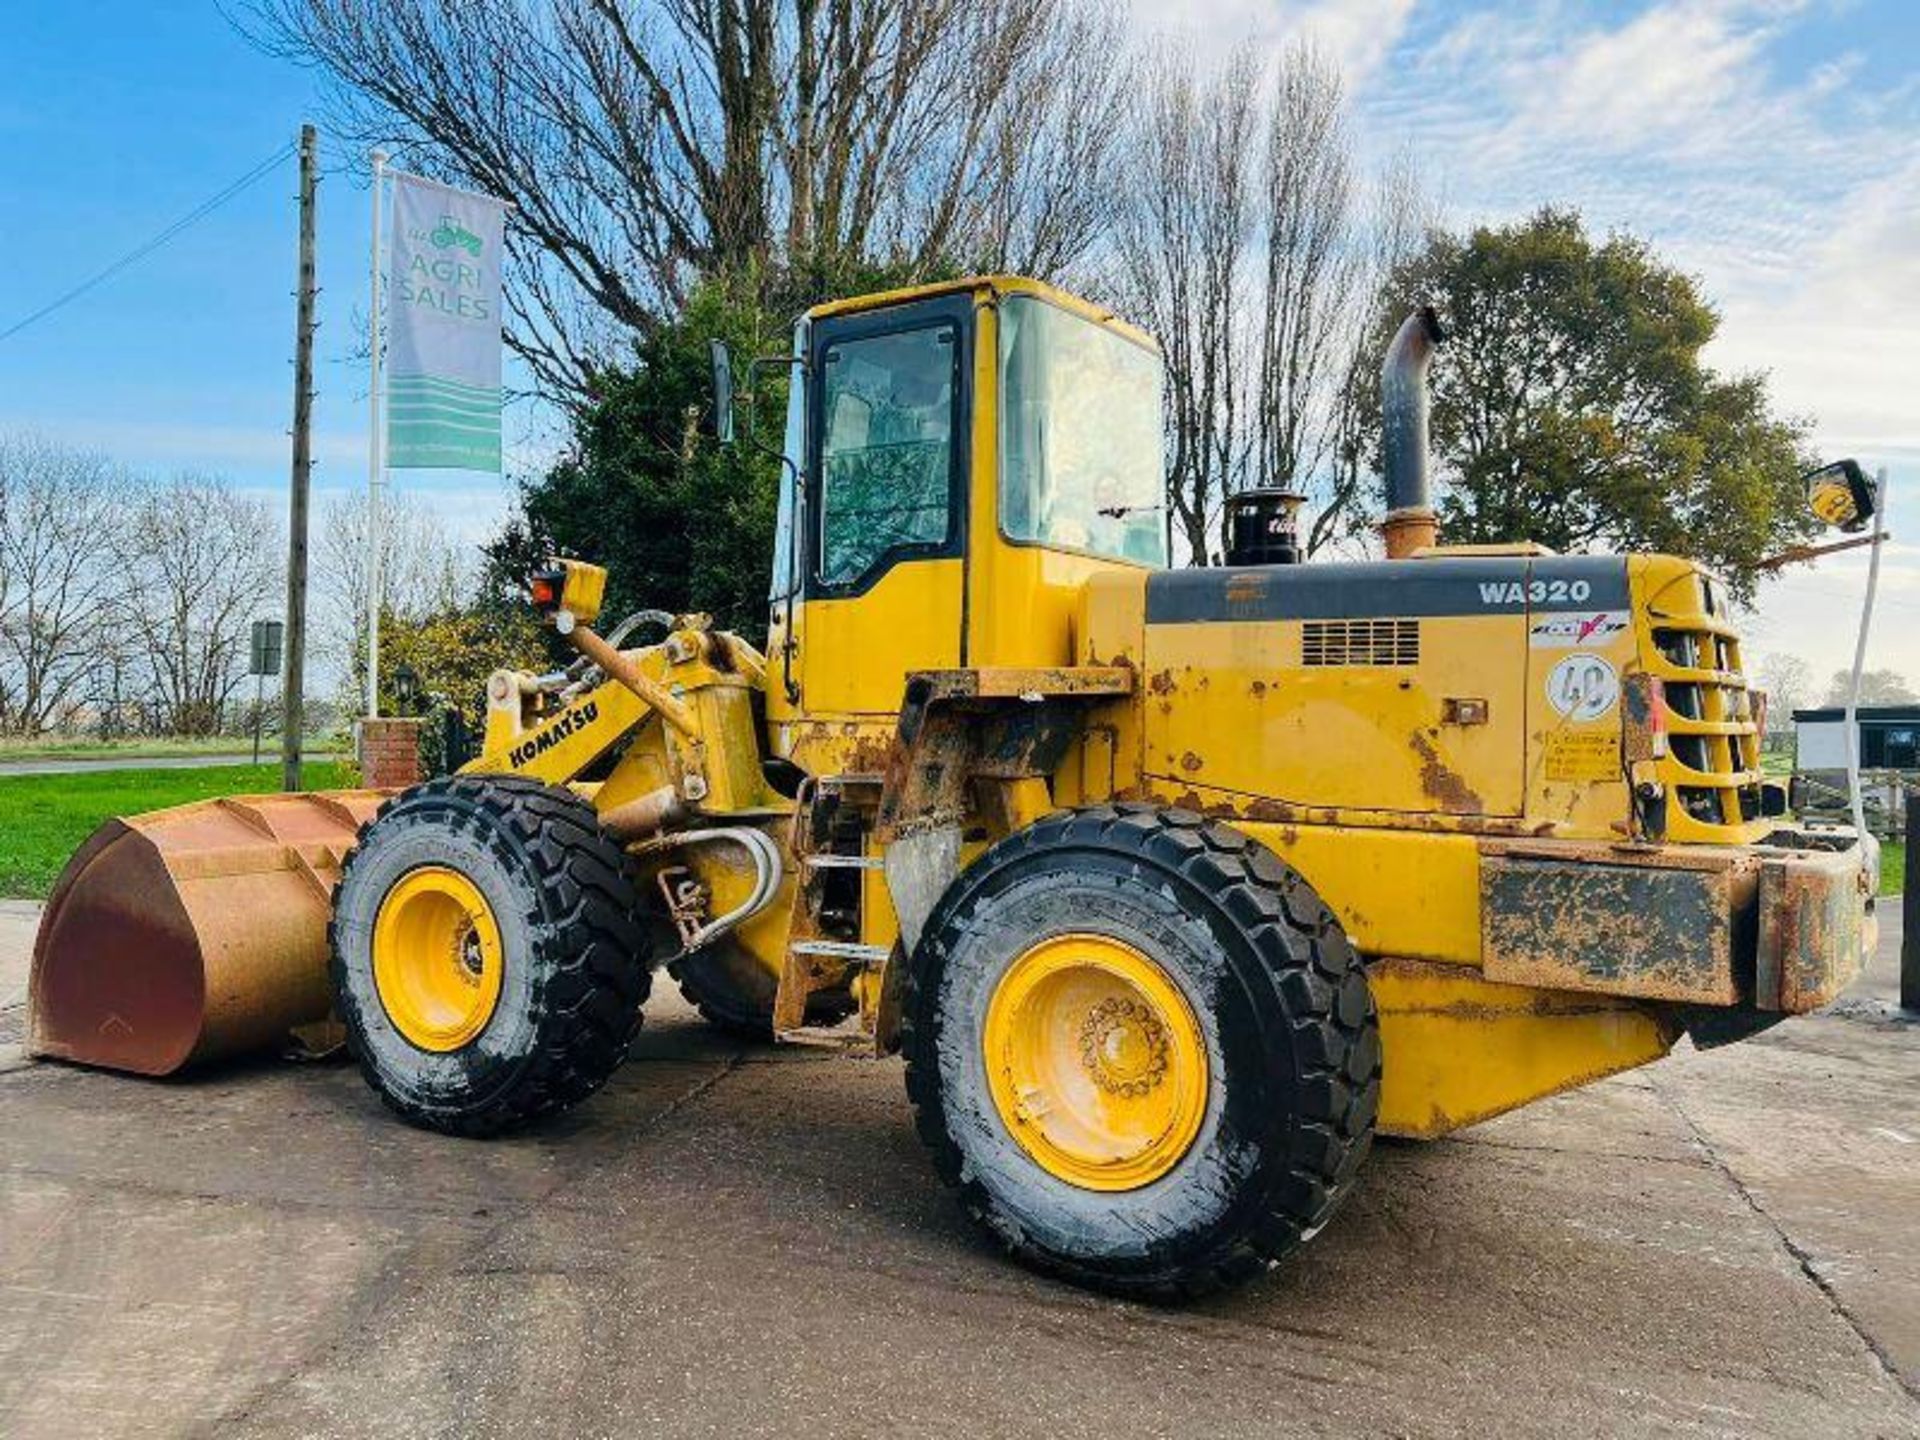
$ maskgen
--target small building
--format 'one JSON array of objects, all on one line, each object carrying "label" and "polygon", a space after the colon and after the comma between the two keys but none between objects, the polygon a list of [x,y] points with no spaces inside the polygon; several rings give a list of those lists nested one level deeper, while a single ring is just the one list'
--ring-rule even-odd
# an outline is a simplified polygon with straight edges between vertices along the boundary
[{"label": "small building", "polygon": [[[1856,711],[1859,736],[1859,766],[1864,770],[1920,771],[1920,704],[1861,706]],[[1838,705],[1797,710],[1793,712],[1796,735],[1796,770],[1802,773],[1833,771],[1844,775],[1846,767],[1846,710]]]},{"label": "small building", "polygon": [[[1920,704],[1861,705],[1856,712],[1863,800],[1870,828],[1887,837],[1902,833],[1905,788],[1920,775]],[[1848,814],[1846,712],[1841,705],[1794,710],[1796,754],[1790,806],[1803,817],[1841,819]]]}]

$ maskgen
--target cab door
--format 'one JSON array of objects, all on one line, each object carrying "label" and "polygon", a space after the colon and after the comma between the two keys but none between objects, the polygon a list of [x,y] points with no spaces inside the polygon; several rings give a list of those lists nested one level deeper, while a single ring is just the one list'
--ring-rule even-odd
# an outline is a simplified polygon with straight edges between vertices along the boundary
[{"label": "cab door", "polygon": [[806,566],[800,634],[800,710],[808,715],[897,715],[909,671],[964,665],[963,612],[970,415],[971,297],[962,295],[817,320],[810,336],[809,453],[806,469]]}]

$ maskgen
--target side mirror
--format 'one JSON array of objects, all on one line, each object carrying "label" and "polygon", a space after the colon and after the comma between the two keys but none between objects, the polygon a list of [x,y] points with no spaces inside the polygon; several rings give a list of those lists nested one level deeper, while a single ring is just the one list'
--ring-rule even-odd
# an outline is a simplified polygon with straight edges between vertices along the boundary
[{"label": "side mirror", "polygon": [[1803,477],[1809,506],[1814,515],[1824,523],[1850,533],[1864,529],[1875,512],[1875,488],[1856,461],[1848,458],[1820,468]]},{"label": "side mirror", "polygon": [[729,349],[724,341],[715,338],[710,343],[713,395],[713,414],[715,435],[720,445],[732,445],[735,439],[733,370]]}]

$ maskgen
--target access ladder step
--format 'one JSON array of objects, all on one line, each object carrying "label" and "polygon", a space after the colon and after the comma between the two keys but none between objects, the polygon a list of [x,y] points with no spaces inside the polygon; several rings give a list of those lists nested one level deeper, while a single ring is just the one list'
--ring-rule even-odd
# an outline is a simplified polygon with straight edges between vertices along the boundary
[{"label": "access ladder step", "polygon": [[877,871],[884,869],[884,858],[877,856],[851,855],[828,852],[811,852],[802,856],[803,863],[811,868],[832,869],[853,869]]},{"label": "access ladder step", "polygon": [[789,945],[791,952],[801,956],[872,965],[884,964],[891,953],[891,947],[850,942],[819,940],[798,940]]},{"label": "access ladder step", "polygon": [[815,784],[822,787],[844,788],[875,787],[883,785],[886,779],[883,772],[846,772],[837,774],[817,776]]},{"label": "access ladder step", "polygon": [[846,1050],[871,1048],[873,1037],[859,1025],[857,1015],[849,1022],[836,1026],[805,1026],[779,1031],[776,1038],[783,1042]]}]

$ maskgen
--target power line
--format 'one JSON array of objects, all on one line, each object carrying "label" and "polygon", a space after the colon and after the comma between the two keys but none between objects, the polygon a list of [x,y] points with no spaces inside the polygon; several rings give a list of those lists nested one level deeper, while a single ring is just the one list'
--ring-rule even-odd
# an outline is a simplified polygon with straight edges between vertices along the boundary
[{"label": "power line", "polygon": [[296,145],[289,141],[239,178],[137,247],[81,283],[0,332],[2,342],[63,307],[148,256],[259,180],[294,152]]}]

